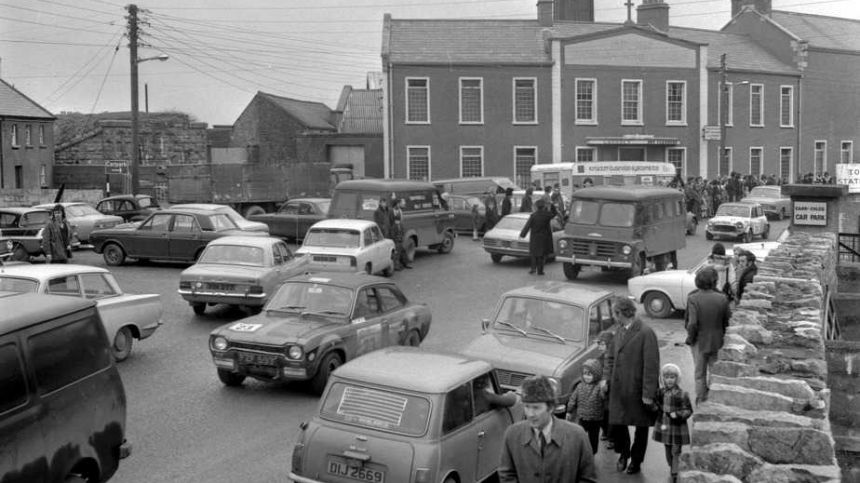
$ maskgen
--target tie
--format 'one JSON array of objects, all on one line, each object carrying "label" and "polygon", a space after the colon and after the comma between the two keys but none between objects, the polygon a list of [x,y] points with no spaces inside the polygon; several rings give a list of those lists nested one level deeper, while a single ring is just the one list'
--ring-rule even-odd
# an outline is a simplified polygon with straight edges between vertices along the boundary
[{"label": "tie", "polygon": [[547,442],[544,434],[543,431],[539,432],[539,441],[540,445],[541,455],[543,458]]}]

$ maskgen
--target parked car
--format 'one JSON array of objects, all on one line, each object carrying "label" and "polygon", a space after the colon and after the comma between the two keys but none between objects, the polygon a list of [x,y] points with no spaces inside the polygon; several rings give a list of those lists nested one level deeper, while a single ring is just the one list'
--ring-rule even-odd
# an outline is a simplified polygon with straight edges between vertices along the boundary
[{"label": "parked car", "polygon": [[249,216],[250,220],[267,224],[270,235],[289,240],[300,240],[304,238],[308,229],[317,222],[326,219],[330,204],[330,198],[300,198],[290,200],[283,204],[277,212]]},{"label": "parked car", "polygon": [[[450,208],[454,215],[454,230],[460,233],[472,234],[474,223],[476,224],[479,233],[484,233],[486,220],[486,210],[485,206],[480,198],[476,196],[466,195],[447,195],[447,201]],[[477,221],[473,223],[473,206],[477,211]]]},{"label": "parked car", "polygon": [[265,306],[263,313],[215,329],[210,336],[210,349],[220,380],[227,386],[240,386],[247,376],[266,381],[309,380],[314,391],[321,393],[332,371],[344,363],[368,352],[392,345],[418,346],[428,334],[431,321],[430,310],[423,304],[411,303],[394,283],[385,279],[358,273],[349,274],[324,272],[294,277],[283,284]]},{"label": "parked car", "polygon": [[763,240],[768,238],[770,227],[769,222],[765,216],[761,205],[754,203],[722,203],[715,214],[708,222],[706,226],[706,239],[711,240],[715,238],[742,238],[745,243],[750,243],[755,236],[761,236]]},{"label": "parked car", "polygon": [[227,205],[199,203],[190,203],[188,204],[182,204],[172,205],[170,209],[191,209],[210,210],[224,214],[239,227],[242,231],[261,232],[269,235],[269,227],[264,223],[256,221],[250,221],[242,216],[231,207]]},{"label": "parked car", "polygon": [[46,264],[42,265],[19,265],[7,266],[0,274],[0,291],[19,292],[28,292],[76,297],[95,300],[108,337],[111,342],[113,356],[118,361],[123,361],[130,355],[135,339],[142,340],[151,336],[161,324],[163,309],[159,294],[125,294],[112,274],[106,269],[87,265],[65,264]]},{"label": "parked car", "polygon": [[311,421],[302,424],[292,455],[291,481],[303,483],[352,479],[376,482],[465,482],[494,481],[507,427],[524,418],[522,406],[515,397],[503,397],[491,364],[457,355],[432,352],[405,347],[392,347],[363,356],[342,366],[333,373],[318,410]]},{"label": "parked car", "polygon": [[96,208],[102,214],[120,216],[126,222],[142,221],[154,212],[162,209],[156,199],[151,196],[140,194],[137,195],[125,194],[104,198],[97,203]]},{"label": "parked car", "polygon": [[[41,245],[42,237],[42,230],[50,219],[51,214],[49,210],[39,208],[23,207],[0,208],[0,233],[12,242],[11,260],[20,261],[30,261],[32,257],[39,257],[44,255]],[[77,249],[80,245],[74,225],[70,224],[72,232],[72,248]],[[0,246],[0,252],[4,248]]]},{"label": "parked car", "polygon": [[0,313],[4,314],[0,330],[0,366],[2,370],[2,393],[0,407],[0,482],[107,482],[117,471],[120,460],[130,455],[131,447],[126,441],[126,396],[120,375],[110,356],[108,341],[94,302],[66,297],[5,292],[0,295]]},{"label": "parked car", "polygon": [[[530,233],[524,238],[518,237],[530,216],[530,213],[514,213],[504,217],[490,230],[483,235],[483,249],[490,254],[493,263],[500,263],[504,255],[521,258],[529,256]],[[562,225],[554,218],[551,222],[553,233],[553,247],[564,233]],[[554,260],[556,256],[552,255],[548,261]]]},{"label": "parked car", "polygon": [[781,193],[781,186],[765,185],[753,187],[748,196],[741,199],[741,202],[756,203],[760,204],[766,216],[782,220],[792,216],[792,206],[790,197]]},{"label": "parked car", "polygon": [[[81,243],[90,243],[90,234],[94,231],[113,227],[124,222],[122,218],[118,216],[108,215],[103,214],[98,211],[90,204],[81,202],[64,202],[60,204],[64,207],[67,221],[76,228],[76,236]],[[34,208],[39,208],[49,210],[56,204],[52,203],[34,206]]]},{"label": "parked car", "polygon": [[1,261],[12,256],[13,252],[14,244],[12,240],[6,237],[2,234],[2,230],[0,230],[0,261]]},{"label": "parked car", "polygon": [[326,270],[364,271],[369,274],[380,273],[389,277],[394,271],[394,254],[395,246],[393,240],[384,238],[380,229],[374,221],[341,219],[327,219],[314,224],[308,231],[301,247],[296,251],[297,255],[309,257],[310,267]]},{"label": "parked car", "polygon": [[555,413],[563,413],[569,396],[580,379],[582,362],[597,356],[597,338],[600,333],[610,329],[614,322],[610,299],[615,293],[562,282],[546,282],[512,290],[502,295],[492,318],[482,320],[483,335],[472,341],[462,352],[469,357],[488,361],[495,367],[501,387],[507,390],[517,390],[525,378],[534,375],[547,376],[557,391]]},{"label": "parked car", "polygon": [[207,305],[226,304],[245,307],[254,311],[259,311],[281,284],[287,279],[304,271],[308,262],[307,257],[295,258],[283,240],[271,237],[226,236],[211,241],[207,246],[195,264],[181,272],[178,293],[184,300],[188,301],[195,313],[199,315],[204,313]]},{"label": "parked car", "polygon": [[210,240],[230,235],[267,236],[261,232],[244,232],[227,215],[211,210],[186,208],[182,209],[171,208],[155,212],[140,224],[127,224],[117,227],[93,232],[91,241],[95,252],[103,255],[106,264],[110,266],[122,265],[129,256],[139,261],[152,259],[187,262],[195,262]]}]

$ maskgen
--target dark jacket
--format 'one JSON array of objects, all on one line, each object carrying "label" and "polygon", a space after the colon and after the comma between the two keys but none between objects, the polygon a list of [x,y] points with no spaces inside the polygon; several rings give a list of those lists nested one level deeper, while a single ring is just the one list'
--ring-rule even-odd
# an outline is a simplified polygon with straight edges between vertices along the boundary
[{"label": "dark jacket", "polygon": [[54,261],[64,261],[71,258],[70,246],[71,230],[67,223],[55,224],[51,221],[44,226],[41,243],[41,249],[46,256],[51,256]]},{"label": "dark jacket", "polygon": [[540,445],[528,421],[519,421],[506,429],[498,474],[499,483],[560,483],[583,482],[597,483],[597,479],[592,450],[585,432],[580,426],[553,417],[551,438],[541,456]]},{"label": "dark jacket", "polygon": [[379,227],[382,233],[385,238],[392,238],[391,230],[393,222],[393,215],[388,207],[383,209],[380,205],[374,212],[374,221]]},{"label": "dark jacket", "polygon": [[501,215],[503,217],[511,213],[512,209],[512,204],[511,197],[509,196],[505,196],[502,202]]},{"label": "dark jacket", "polygon": [[626,331],[620,325],[607,352],[604,370],[609,386],[609,424],[629,426],[649,426],[653,424],[655,413],[641,401],[643,397],[654,399],[659,385],[660,357],[657,338],[652,329],[637,318]]},{"label": "dark jacket", "polygon": [[687,335],[686,344],[695,346],[700,353],[717,353],[722,346],[724,336],[731,314],[729,302],[724,294],[713,290],[696,290],[688,296],[686,315],[687,319],[686,324]]},{"label": "dark jacket", "polygon": [[554,215],[549,211],[541,209],[531,214],[520,234],[520,238],[524,238],[531,232],[529,243],[529,248],[530,256],[546,256],[553,253],[553,242],[551,224]]},{"label": "dark jacket", "polygon": [[736,300],[740,301],[745,289],[745,286],[753,281],[753,279],[757,274],[757,266],[753,264],[745,268],[741,274],[738,280],[738,287],[736,296]]},{"label": "dark jacket", "polygon": [[530,195],[525,195],[522,200],[519,212],[522,212],[531,213],[533,209],[532,206],[532,196]]}]

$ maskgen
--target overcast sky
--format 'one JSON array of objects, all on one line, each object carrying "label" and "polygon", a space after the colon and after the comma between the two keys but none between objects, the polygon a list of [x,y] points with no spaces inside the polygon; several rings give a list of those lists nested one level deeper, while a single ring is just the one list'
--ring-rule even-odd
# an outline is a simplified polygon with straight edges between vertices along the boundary
[{"label": "overcast sky", "polygon": [[[148,45],[139,52],[140,59],[165,53],[171,57],[167,62],[150,61],[140,64],[141,111],[144,107],[144,84],[148,84],[150,111],[179,110],[210,124],[232,124],[257,91],[322,102],[333,108],[344,84],[363,89],[368,71],[381,71],[380,56],[382,19],[385,12],[397,18],[536,18],[536,0],[225,0],[141,0],[136,4],[144,10],[141,41]],[[126,3],[110,0],[6,0],[0,7],[0,76],[53,113],[75,111],[84,113],[129,110],[129,58],[125,28]],[[731,0],[668,0],[672,25],[719,30],[729,19]],[[860,0],[772,0],[775,9],[860,19]],[[626,18],[625,0],[595,0],[595,21],[623,22]]]}]

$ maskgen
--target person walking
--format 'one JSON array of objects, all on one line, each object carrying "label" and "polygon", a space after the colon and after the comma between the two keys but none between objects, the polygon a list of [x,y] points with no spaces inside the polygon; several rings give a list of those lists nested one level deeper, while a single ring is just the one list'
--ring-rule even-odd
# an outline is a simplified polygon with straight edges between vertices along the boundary
[{"label": "person walking", "polygon": [[499,220],[499,214],[496,196],[496,188],[492,187],[484,194],[483,201],[485,208],[485,233],[493,228]]},{"label": "person walking", "polygon": [[513,188],[506,188],[504,198],[502,202],[501,213],[501,217],[504,217],[512,212],[512,202]]},{"label": "person walking", "polygon": [[387,238],[392,239],[391,233],[392,219],[391,211],[390,211],[388,203],[388,197],[382,196],[379,200],[377,208],[374,213],[374,221],[379,227],[384,237]]},{"label": "person walking", "polygon": [[531,213],[533,210],[533,198],[532,200],[534,189],[530,187],[526,189],[525,194],[521,203],[520,207],[519,212],[524,213]]},{"label": "person walking", "polygon": [[555,405],[555,392],[547,376],[531,376],[524,381],[521,387],[523,407],[526,420],[517,422],[506,428],[500,461],[497,471],[499,483],[594,483],[598,481],[593,457],[585,431],[580,427],[567,421],[555,418],[552,414],[552,410]]},{"label": "person walking", "polygon": [[393,198],[391,206],[391,220],[392,218],[391,233],[392,239],[395,244],[394,269],[398,271],[404,268],[409,269],[413,268],[408,256],[404,247],[404,236],[405,230],[403,224],[403,215],[401,207],[401,200],[398,198]]},{"label": "person walking", "polygon": [[581,381],[570,395],[566,408],[566,419],[579,425],[586,431],[594,455],[599,450],[599,434],[603,424],[605,400],[604,390],[600,383],[602,372],[602,364],[596,359],[588,359],[583,363]]},{"label": "person walking", "polygon": [[71,228],[66,220],[64,207],[59,204],[55,204],[51,211],[51,216],[49,220],[42,231],[41,249],[44,254],[48,264],[65,264],[72,257],[71,248]]},{"label": "person walking", "polygon": [[544,275],[544,265],[546,256],[553,254],[553,243],[551,223],[554,217],[553,213],[546,209],[546,203],[543,199],[539,199],[535,204],[537,208],[535,212],[531,214],[525,225],[518,236],[523,239],[531,232],[529,243],[529,252],[531,260],[531,266],[529,274],[533,274]]},{"label": "person walking", "polygon": [[[604,370],[607,379],[609,395],[609,423],[613,428],[613,441],[619,457],[616,467],[619,472],[624,471],[629,474],[639,474],[647,449],[649,427],[654,424],[655,412],[654,399],[657,394],[660,363],[659,349],[656,335],[651,328],[637,317],[635,303],[627,297],[616,296],[612,300],[612,311],[619,326],[614,336],[610,349],[607,353]],[[632,447],[628,426],[636,427]]]},{"label": "person walking", "polygon": [[689,445],[691,440],[687,421],[693,412],[688,393],[680,388],[681,370],[676,364],[665,364],[661,370],[661,386],[658,390],[656,400],[659,411],[659,415],[654,428],[653,437],[654,441],[664,443],[666,458],[669,465],[672,483],[678,483],[679,463],[683,445]]},{"label": "person walking", "polygon": [[724,293],[731,302],[732,296],[732,286],[735,274],[734,266],[726,255],[725,246],[721,243],[716,243],[712,246],[712,250],[705,263],[700,270],[709,267],[714,268],[717,278],[715,283],[714,290]]},{"label": "person walking", "polygon": [[685,327],[687,332],[686,344],[690,346],[694,364],[694,376],[697,405],[707,400],[709,386],[708,381],[708,375],[711,367],[716,360],[718,352],[722,346],[724,337],[731,315],[730,305],[726,295],[716,290],[718,275],[714,267],[705,265],[695,276],[695,284],[697,289],[688,296]]}]

